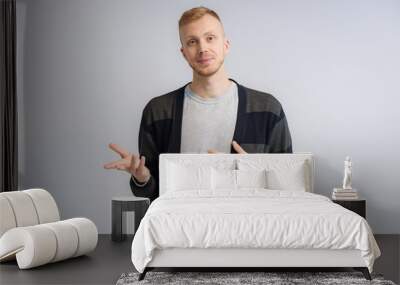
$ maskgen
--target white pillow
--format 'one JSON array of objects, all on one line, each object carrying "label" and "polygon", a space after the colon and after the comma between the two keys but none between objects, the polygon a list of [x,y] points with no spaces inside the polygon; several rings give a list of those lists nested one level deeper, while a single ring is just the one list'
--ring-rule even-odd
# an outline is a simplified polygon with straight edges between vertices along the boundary
[{"label": "white pillow", "polygon": [[243,188],[267,188],[267,178],[265,169],[261,170],[241,170],[217,169],[213,168],[212,171],[213,189],[217,192],[223,190],[229,190],[234,191]]},{"label": "white pillow", "polygon": [[211,167],[207,166],[192,166],[188,167],[184,165],[173,163],[169,163],[168,166],[167,191],[181,191],[197,189],[207,189],[211,190],[212,188]]},{"label": "white pillow", "polygon": [[237,189],[236,176],[236,170],[228,169],[217,169],[213,167],[212,169],[212,173],[213,189],[215,190],[224,189],[235,190]]},{"label": "white pillow", "polygon": [[283,166],[272,169],[267,172],[268,187],[269,189],[278,190],[307,191],[306,190],[307,185],[306,181],[305,168],[305,162],[292,164],[288,167]]},{"label": "white pillow", "polygon": [[237,178],[237,186],[239,189],[242,188],[267,188],[267,173],[266,169],[261,169],[263,170],[236,170]]},{"label": "white pillow", "polygon": [[303,160],[299,161],[293,160],[279,160],[275,159],[267,160],[258,159],[250,160],[239,159],[237,162],[239,170],[260,170],[265,168],[267,171],[267,189],[278,190],[307,191],[310,187],[310,181],[308,181],[309,169],[307,166],[307,162]]}]

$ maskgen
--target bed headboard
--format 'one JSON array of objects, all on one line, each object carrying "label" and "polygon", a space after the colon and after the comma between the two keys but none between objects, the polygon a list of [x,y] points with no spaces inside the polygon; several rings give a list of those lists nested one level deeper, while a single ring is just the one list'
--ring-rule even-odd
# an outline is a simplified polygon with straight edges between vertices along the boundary
[{"label": "bed headboard", "polygon": [[237,161],[241,159],[247,161],[257,161],[264,160],[268,163],[274,163],[274,161],[297,162],[304,162],[306,167],[305,177],[308,186],[306,189],[307,192],[314,192],[314,161],[312,153],[289,153],[291,154],[283,153],[276,154],[264,153],[240,154],[228,154],[224,153],[212,154],[200,154],[178,153],[165,153],[159,155],[159,194],[161,195],[166,192],[167,170],[169,161],[171,162],[188,165],[209,165],[214,166],[229,165],[233,165],[234,169],[237,169]]}]

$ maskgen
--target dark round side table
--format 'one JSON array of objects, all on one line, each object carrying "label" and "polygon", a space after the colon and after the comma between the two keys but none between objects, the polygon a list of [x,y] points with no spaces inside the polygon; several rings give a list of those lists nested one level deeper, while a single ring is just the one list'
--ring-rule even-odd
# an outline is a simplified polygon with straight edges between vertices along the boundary
[{"label": "dark round side table", "polygon": [[150,204],[150,199],[148,198],[132,196],[121,196],[117,197],[112,197],[112,241],[122,241],[126,239],[126,235],[122,231],[123,226],[122,223],[122,218],[123,212],[130,211],[134,211],[135,221],[135,233],[138,228],[141,220],[144,216]]}]

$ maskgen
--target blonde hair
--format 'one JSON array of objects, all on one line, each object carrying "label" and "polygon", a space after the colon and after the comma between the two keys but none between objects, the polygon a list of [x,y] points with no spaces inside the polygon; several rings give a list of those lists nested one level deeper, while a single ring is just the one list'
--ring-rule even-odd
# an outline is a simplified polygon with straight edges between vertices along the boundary
[{"label": "blonde hair", "polygon": [[205,15],[207,14],[212,16],[218,20],[221,24],[222,26],[222,23],[217,13],[214,11],[208,8],[201,6],[200,7],[196,7],[191,9],[184,12],[179,20],[179,29],[183,26],[188,24],[199,19]]}]

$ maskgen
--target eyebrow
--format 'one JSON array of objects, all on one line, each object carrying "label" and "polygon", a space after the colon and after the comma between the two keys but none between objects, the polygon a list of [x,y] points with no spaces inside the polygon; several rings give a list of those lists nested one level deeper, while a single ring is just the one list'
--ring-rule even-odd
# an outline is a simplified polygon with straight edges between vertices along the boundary
[{"label": "eyebrow", "polygon": [[[203,35],[203,36],[206,35],[211,35],[209,34],[215,35],[215,33],[211,31],[207,31],[209,32],[205,32]],[[192,38],[196,38],[196,36],[192,35],[190,35],[185,38],[187,39]]]}]

